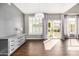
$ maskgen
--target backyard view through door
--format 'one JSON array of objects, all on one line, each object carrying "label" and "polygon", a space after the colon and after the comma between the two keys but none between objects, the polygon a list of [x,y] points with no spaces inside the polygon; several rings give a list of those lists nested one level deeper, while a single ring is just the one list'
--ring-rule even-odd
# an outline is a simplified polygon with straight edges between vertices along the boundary
[{"label": "backyard view through door", "polygon": [[59,39],[61,38],[61,21],[59,20],[48,20],[48,38],[52,38]]}]

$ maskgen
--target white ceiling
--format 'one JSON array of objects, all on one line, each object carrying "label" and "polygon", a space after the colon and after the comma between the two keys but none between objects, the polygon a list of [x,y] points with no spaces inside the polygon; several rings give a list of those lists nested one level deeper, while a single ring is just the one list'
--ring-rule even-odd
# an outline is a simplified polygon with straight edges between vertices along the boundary
[{"label": "white ceiling", "polygon": [[67,11],[73,7],[73,6],[77,4],[75,3],[14,3],[14,5],[18,8],[25,14],[39,13],[63,13]]}]

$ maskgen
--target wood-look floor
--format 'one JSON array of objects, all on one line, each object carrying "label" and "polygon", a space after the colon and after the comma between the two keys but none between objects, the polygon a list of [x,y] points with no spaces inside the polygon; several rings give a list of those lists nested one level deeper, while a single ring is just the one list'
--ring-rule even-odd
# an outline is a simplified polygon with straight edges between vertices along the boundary
[{"label": "wood-look floor", "polygon": [[24,44],[11,55],[14,56],[79,56],[79,50],[67,50],[68,45],[67,45],[69,40],[71,39],[63,41],[61,40],[50,50],[49,51],[45,50],[45,48],[42,40],[30,40],[26,42],[24,43],[26,44]]}]

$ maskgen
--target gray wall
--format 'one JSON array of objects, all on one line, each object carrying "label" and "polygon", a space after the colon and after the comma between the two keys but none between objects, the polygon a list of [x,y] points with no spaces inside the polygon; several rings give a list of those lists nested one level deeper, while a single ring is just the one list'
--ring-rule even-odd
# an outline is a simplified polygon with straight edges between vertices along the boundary
[{"label": "gray wall", "polygon": [[11,35],[17,34],[16,33],[15,28],[18,28],[23,27],[23,15],[21,11],[18,10],[20,9],[18,9],[12,4],[13,5],[9,5],[6,3],[0,3],[0,37],[8,35],[6,36]]}]

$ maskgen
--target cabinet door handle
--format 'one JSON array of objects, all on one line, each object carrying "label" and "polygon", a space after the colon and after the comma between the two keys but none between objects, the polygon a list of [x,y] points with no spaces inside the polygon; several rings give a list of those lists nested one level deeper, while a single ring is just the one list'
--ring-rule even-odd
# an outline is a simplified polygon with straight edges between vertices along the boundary
[{"label": "cabinet door handle", "polygon": [[15,48],[11,49],[11,51],[15,50],[13,49]]},{"label": "cabinet door handle", "polygon": [[15,46],[13,45],[15,44],[11,45],[11,46]]},{"label": "cabinet door handle", "polygon": [[14,40],[10,41],[13,42],[14,42]]}]

